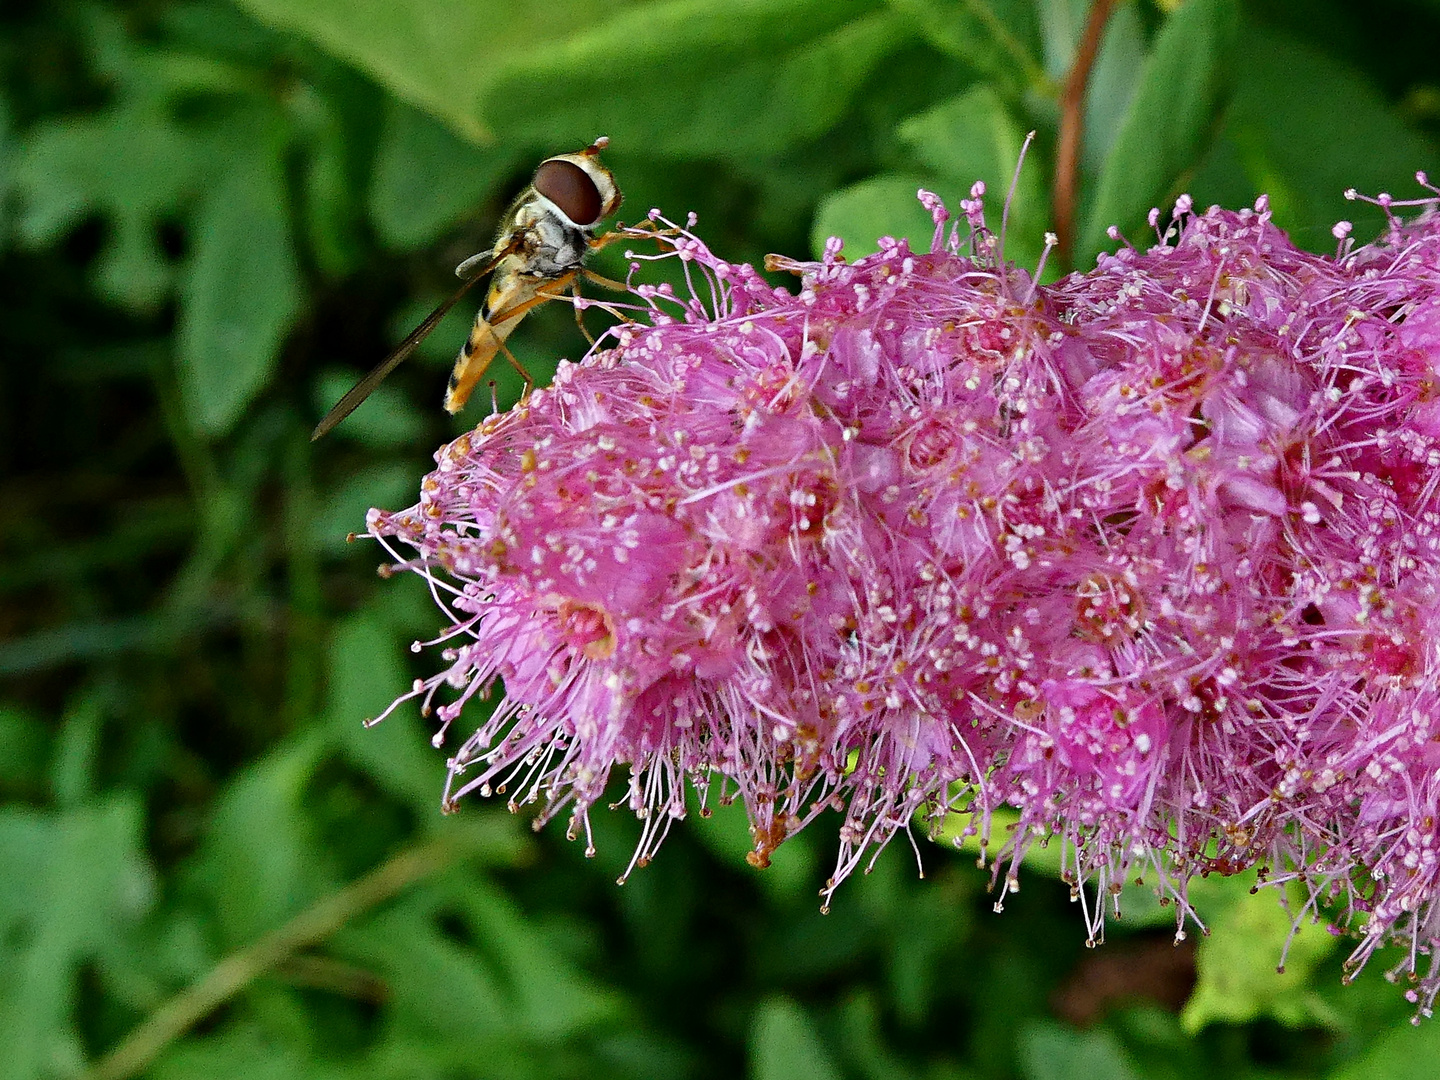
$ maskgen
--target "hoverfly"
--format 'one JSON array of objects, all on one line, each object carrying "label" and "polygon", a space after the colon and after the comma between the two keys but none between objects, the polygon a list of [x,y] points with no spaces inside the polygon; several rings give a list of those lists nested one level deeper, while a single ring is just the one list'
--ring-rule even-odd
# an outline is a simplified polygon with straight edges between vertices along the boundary
[{"label": "hoverfly", "polygon": [[527,389],[534,383],[505,345],[505,340],[528,311],[540,303],[559,298],[566,287],[574,291],[580,274],[608,287],[624,287],[585,270],[584,263],[589,252],[605,244],[609,237],[593,235],[600,222],[618,210],[622,197],[609,170],[597,158],[609,141],[603,136],[583,151],[549,157],[539,164],[530,183],[508,207],[491,248],[463,261],[455,271],[465,282],[331,408],[311,434],[312,441],[326,434],[363,402],[387,375],[406,359],[475,283],[490,273],[490,286],[449,378],[443,407],[452,414],[460,411],[498,352],[503,351],[525,380]]}]

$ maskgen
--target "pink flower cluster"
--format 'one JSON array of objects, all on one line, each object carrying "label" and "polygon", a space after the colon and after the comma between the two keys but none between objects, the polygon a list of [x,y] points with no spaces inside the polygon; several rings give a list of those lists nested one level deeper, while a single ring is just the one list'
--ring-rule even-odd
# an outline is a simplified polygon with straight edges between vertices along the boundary
[{"label": "pink flower cluster", "polygon": [[[897,241],[849,266],[833,244],[819,264],[774,263],[802,275],[798,296],[717,258],[686,230],[674,242],[693,296],[638,286],[648,314],[520,406],[441,449],[414,508],[370,514],[368,531],[429,583],[451,623],[441,638],[447,669],[412,689],[446,730],[469,703],[481,724],[451,758],[446,805],[473,790],[571,813],[575,833],[620,764],[627,766],[626,802],[645,822],[636,862],[650,858],[689,797],[744,800],[760,866],[783,840],[816,818],[838,818],[841,854],[826,891],[918,816],[964,811],[983,835],[1001,805],[1021,816],[1002,853],[1007,886],[1020,856],[1036,840],[1062,844],[1069,879],[1108,894],[1139,871],[1181,902],[1191,875],[1259,867],[1273,880],[1300,879],[1313,901],[1358,935],[1357,966],[1379,945],[1403,942],[1412,999],[1430,1009],[1440,973],[1419,961],[1440,939],[1440,651],[1440,215],[1393,225],[1380,242],[1322,257],[1296,250],[1266,210],[1195,212],[1183,198],[1155,247],[1102,256],[1095,269],[1046,286],[999,258],[976,191],[955,226],[931,196],[937,239],[926,254]],[[498,676],[505,695],[487,716],[478,706]]]}]

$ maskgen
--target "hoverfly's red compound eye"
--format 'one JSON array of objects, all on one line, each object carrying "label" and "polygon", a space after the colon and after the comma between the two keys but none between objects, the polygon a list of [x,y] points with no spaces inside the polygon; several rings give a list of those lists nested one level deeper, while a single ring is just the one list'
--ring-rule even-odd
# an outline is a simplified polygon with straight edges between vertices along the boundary
[{"label": "hoverfly's red compound eye", "polygon": [[602,198],[597,185],[584,169],[570,161],[551,159],[541,163],[536,172],[532,183],[536,191],[549,200],[576,225],[587,228],[598,223],[602,216]]}]

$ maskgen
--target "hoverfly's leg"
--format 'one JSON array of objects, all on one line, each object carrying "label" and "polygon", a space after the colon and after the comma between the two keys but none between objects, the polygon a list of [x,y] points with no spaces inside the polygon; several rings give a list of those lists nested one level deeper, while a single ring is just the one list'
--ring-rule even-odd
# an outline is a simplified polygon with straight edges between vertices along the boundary
[{"label": "hoverfly's leg", "polygon": [[[575,302],[583,299],[580,289],[580,275],[571,282],[570,287],[573,298],[572,304],[578,328],[591,346],[595,346],[595,339],[588,330],[583,320],[584,308],[581,303]],[[588,277],[590,272],[582,270],[581,275]]]},{"label": "hoverfly's leg", "polygon": [[[583,278],[602,287],[616,291],[627,291],[629,286],[622,282],[606,277],[586,268],[581,271]],[[624,323],[632,323],[636,321],[623,311],[608,303],[599,300],[592,302]],[[594,345],[594,340],[587,332],[587,336]],[[572,291],[579,295],[577,290],[572,286]]]},{"label": "hoverfly's leg", "polygon": [[623,292],[628,290],[629,286],[625,283],[599,274],[587,268],[582,271],[585,279],[599,286],[616,291]]},{"label": "hoverfly's leg", "polygon": [[[504,354],[507,360],[524,381],[520,397],[520,402],[526,402],[534,388],[534,379],[502,340],[499,344],[500,349]],[[492,379],[492,397],[495,384]]]},{"label": "hoverfly's leg", "polygon": [[588,240],[590,251],[598,250],[618,241],[627,239],[634,240],[643,238],[636,235],[637,230],[642,231],[658,242],[663,242],[665,237],[680,235],[681,230],[672,227],[660,228],[648,219],[630,228],[620,227]]}]

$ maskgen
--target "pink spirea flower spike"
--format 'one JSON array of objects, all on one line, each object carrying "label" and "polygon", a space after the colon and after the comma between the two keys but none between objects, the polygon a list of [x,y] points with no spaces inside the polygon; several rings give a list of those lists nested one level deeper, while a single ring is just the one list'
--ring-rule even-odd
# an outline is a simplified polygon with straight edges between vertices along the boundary
[{"label": "pink spirea flower spike", "polygon": [[[1440,470],[1440,215],[1392,225],[1378,242],[1323,257],[1296,250],[1266,209],[1196,213],[1184,198],[1149,251],[1127,247],[1048,287],[1002,260],[976,188],[958,223],[927,193],[937,232],[929,253],[886,239],[878,253],[847,265],[833,241],[820,263],[773,262],[802,276],[798,296],[714,255],[686,228],[673,238],[692,296],[649,285],[633,289],[646,314],[518,406],[441,449],[413,508],[369,515],[369,530],[403,567],[424,576],[451,624],[440,639],[447,668],[408,693],[439,719],[438,746],[464,710],[480,723],[451,756],[446,805],[473,791],[543,804],[542,821],[568,808],[576,835],[622,764],[628,805],[645,823],[635,862],[644,864],[688,807],[738,797],[750,817],[756,864],[811,821],[838,823],[840,859],[824,894],[901,829],[963,811],[983,836],[1002,805],[1020,813],[995,865],[1006,888],[1031,843],[1061,843],[1070,882],[1106,897],[1139,873],[1188,911],[1184,883],[1195,874],[1259,868],[1269,881],[1294,880],[1359,938],[1355,967],[1379,945],[1403,942],[1411,998],[1428,1012],[1440,980],[1427,955],[1440,937],[1436,818],[1440,792]],[[489,713],[481,701],[500,677],[505,693]]]}]

